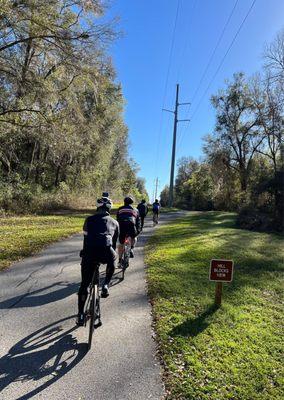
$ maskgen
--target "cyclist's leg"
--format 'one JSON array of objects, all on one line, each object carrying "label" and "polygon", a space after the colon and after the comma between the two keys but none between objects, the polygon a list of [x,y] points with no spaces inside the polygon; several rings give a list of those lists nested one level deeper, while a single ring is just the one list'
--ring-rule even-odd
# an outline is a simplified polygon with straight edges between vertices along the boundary
[{"label": "cyclist's leg", "polygon": [[115,250],[111,247],[108,247],[106,251],[106,258],[105,258],[107,265],[106,270],[106,274],[105,279],[103,284],[105,285],[109,285],[115,269],[116,259],[117,258]]},{"label": "cyclist's leg", "polygon": [[135,249],[134,248],[137,242],[137,237],[131,237],[131,249]]},{"label": "cyclist's leg", "polygon": [[133,223],[129,231],[129,235],[131,238],[131,248],[133,249],[135,246],[137,242],[137,238],[138,234],[136,227]]},{"label": "cyclist's leg", "polygon": [[121,223],[120,225],[119,242],[118,246],[117,247],[119,259],[119,263],[120,262],[122,257],[124,246],[124,242],[127,235],[127,226],[126,228],[125,224]]},{"label": "cyclist's leg", "polygon": [[119,259],[120,261],[123,253],[123,247],[124,247],[123,243],[118,242],[120,243],[117,245],[117,247]]},{"label": "cyclist's leg", "polygon": [[154,223],[158,223],[158,212],[153,212],[153,221]]},{"label": "cyclist's leg", "polygon": [[85,256],[82,258],[81,267],[81,284],[78,293],[78,312],[82,314],[84,310],[84,306],[87,298],[88,291],[88,287],[91,282],[93,274],[94,261]]}]

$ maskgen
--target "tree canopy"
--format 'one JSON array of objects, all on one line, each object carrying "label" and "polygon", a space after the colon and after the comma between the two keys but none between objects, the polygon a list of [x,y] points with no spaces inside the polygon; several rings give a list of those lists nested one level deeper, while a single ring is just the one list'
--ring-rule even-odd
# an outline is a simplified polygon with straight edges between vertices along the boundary
[{"label": "tree canopy", "polygon": [[100,22],[106,6],[102,0],[82,0],[78,1],[62,0],[37,0],[11,1],[1,0],[0,31],[0,179],[1,190],[0,207],[7,208],[18,199],[27,206],[36,193],[39,198],[41,193],[69,193],[97,195],[103,189],[110,191],[116,199],[134,190],[140,195],[136,180],[136,170],[128,157],[128,130],[123,119],[124,101],[121,86],[117,81],[114,68],[108,52],[108,45],[119,36],[114,21]]},{"label": "tree canopy", "polygon": [[[244,227],[262,229],[275,229],[282,230],[284,225],[284,145],[283,141],[284,125],[284,30],[278,34],[273,42],[265,47],[263,72],[247,78],[244,73],[237,73],[233,75],[232,80],[227,80],[224,87],[217,94],[213,95],[211,100],[216,112],[216,121],[214,130],[208,135],[204,137],[204,153],[203,160],[198,162],[190,158],[184,158],[179,161],[177,177],[175,183],[175,205],[184,208],[202,210],[206,209],[229,210],[239,211],[239,224]],[[168,194],[168,189],[164,188],[161,199],[165,204]]]}]

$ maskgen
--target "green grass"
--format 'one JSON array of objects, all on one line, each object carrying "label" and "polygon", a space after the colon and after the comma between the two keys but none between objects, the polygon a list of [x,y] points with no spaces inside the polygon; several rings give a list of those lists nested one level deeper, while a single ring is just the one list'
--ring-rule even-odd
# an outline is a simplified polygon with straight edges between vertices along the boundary
[{"label": "green grass", "polygon": [[161,213],[169,213],[173,212],[180,211],[180,209],[175,207],[162,207],[161,209]]},{"label": "green grass", "polygon": [[0,270],[25,257],[33,254],[37,252],[47,245],[60,239],[81,231],[84,220],[87,214],[83,213],[71,213],[59,215],[48,215],[44,216],[40,215],[10,216],[4,217],[0,217]]},{"label": "green grass", "polygon": [[[235,215],[230,213],[206,212],[208,213],[193,213],[168,225],[159,227],[155,234],[149,241],[146,260],[148,267],[149,292],[152,302],[155,321],[155,328],[159,345],[161,359],[164,365],[164,374],[168,400],[186,399],[191,400],[275,400],[284,398],[283,379],[283,326],[281,327],[283,315],[283,239],[279,235],[251,232],[234,228]],[[213,306],[215,283],[208,280],[209,263],[212,258],[234,259],[235,263],[234,281],[229,284],[224,284],[223,301],[221,308],[217,309]]]},{"label": "green grass", "polygon": [[[17,261],[25,257],[35,254],[46,246],[52,243],[76,233],[81,232],[85,218],[93,213],[94,209],[77,210],[68,210],[58,211],[48,215],[34,215],[36,214],[26,215],[0,216],[0,270],[5,268]],[[117,212],[118,205],[115,205],[111,212],[112,216]]]}]

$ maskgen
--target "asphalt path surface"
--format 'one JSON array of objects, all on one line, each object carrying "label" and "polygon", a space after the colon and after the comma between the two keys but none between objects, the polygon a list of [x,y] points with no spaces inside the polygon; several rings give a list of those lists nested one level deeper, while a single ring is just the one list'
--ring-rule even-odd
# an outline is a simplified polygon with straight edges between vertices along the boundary
[{"label": "asphalt path surface", "polygon": [[[82,235],[76,235],[52,245],[38,255],[25,259],[0,274],[0,400],[48,399],[89,400],[161,400],[165,394],[161,376],[161,368],[155,356],[156,346],[152,338],[151,317],[151,308],[147,300],[143,251],[146,240],[153,231],[150,217],[145,220],[145,229],[139,237],[134,257],[124,279],[121,283],[119,270],[115,271],[109,297],[101,300],[101,306],[103,326],[95,330],[91,351],[87,352],[87,344],[88,333],[85,327],[75,328],[75,316],[77,312],[77,295],[80,279],[80,263],[79,252],[82,246]],[[162,224],[178,215],[174,213],[161,215]],[[102,276],[105,268],[101,267]]]}]

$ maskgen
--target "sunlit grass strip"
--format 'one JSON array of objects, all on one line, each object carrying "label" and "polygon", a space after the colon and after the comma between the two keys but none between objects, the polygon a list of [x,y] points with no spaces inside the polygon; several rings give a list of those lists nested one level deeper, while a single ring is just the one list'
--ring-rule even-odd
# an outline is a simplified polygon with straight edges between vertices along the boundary
[{"label": "sunlit grass strip", "polygon": [[[75,211],[59,211],[49,215],[34,215],[0,216],[0,270],[9,266],[13,263],[25,257],[35,254],[46,246],[61,239],[65,238],[73,234],[81,232],[85,218],[89,215],[93,214],[94,210]],[[112,215],[115,216],[118,207],[115,205],[112,210]]]},{"label": "sunlit grass strip", "polygon": [[81,231],[85,216],[82,214],[73,214],[71,215],[56,215],[44,216],[34,215],[10,217],[0,217],[0,270],[25,257],[33,254],[37,252],[47,245],[60,239]]},{"label": "sunlit grass strip", "polygon": [[[168,225],[160,227],[150,240],[146,253],[146,262],[148,266],[149,293],[152,299],[156,331],[165,372],[165,380],[168,400],[186,399],[191,400],[218,400],[227,399],[246,400],[283,399],[283,334],[282,320],[283,316],[283,238],[277,235],[253,232],[236,229],[234,225],[235,215],[230,213],[209,212],[200,214],[193,214]],[[209,260],[213,258],[226,258],[235,260],[234,283],[224,285],[223,306],[218,310],[213,307],[214,295],[214,283],[208,281]]]}]

